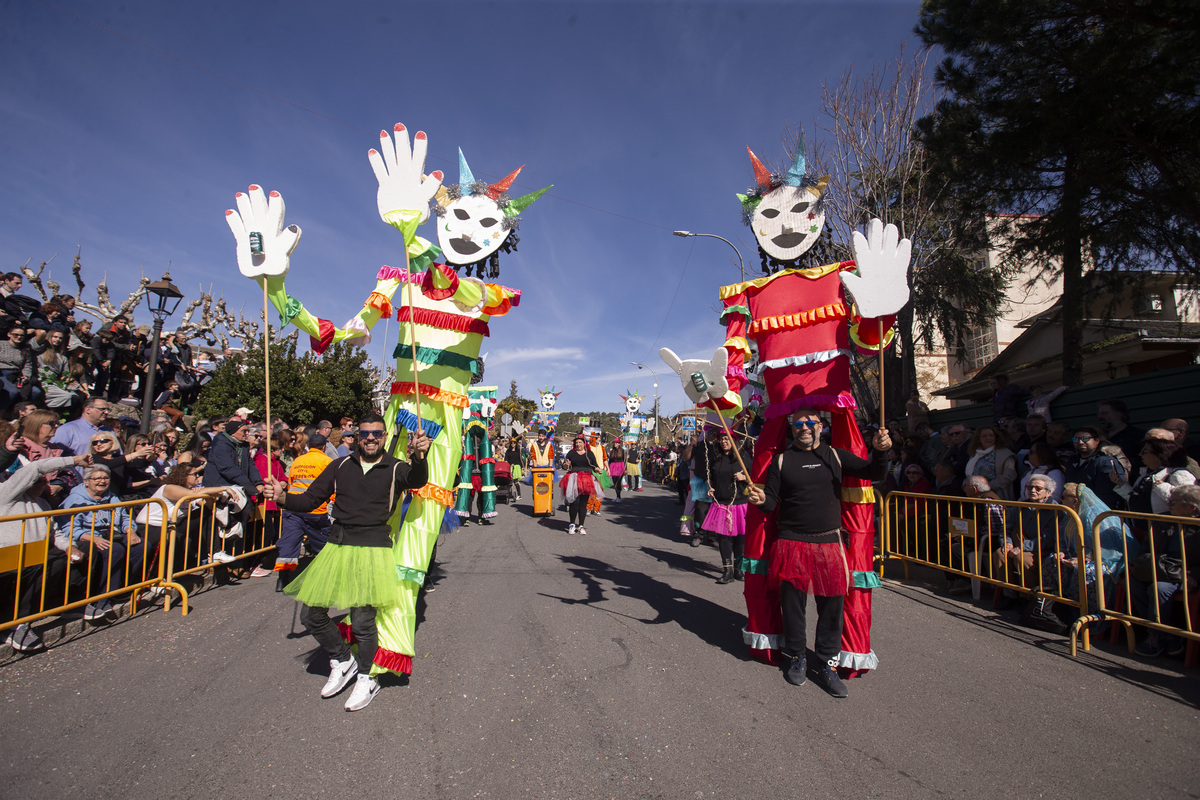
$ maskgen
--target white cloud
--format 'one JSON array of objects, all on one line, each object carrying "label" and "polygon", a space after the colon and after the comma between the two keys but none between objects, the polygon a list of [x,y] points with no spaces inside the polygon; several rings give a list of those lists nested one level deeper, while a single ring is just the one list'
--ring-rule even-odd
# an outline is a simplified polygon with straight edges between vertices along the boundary
[{"label": "white cloud", "polygon": [[487,364],[489,368],[503,364],[528,361],[581,361],[584,357],[584,353],[580,348],[572,347],[547,347],[543,348],[523,348],[501,351],[487,358]]}]

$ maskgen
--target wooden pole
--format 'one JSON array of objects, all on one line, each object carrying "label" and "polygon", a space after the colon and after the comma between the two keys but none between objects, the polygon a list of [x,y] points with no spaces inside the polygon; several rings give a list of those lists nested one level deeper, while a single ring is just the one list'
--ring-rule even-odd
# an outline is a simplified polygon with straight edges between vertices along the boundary
[{"label": "wooden pole", "polygon": [[730,436],[735,456],[744,473],[747,477],[747,481],[751,482],[751,475],[750,471],[746,466],[740,454],[740,451],[734,438],[732,433],[726,425],[724,420],[716,406],[715,401],[710,400],[710,405],[716,414],[725,434]]},{"label": "wooden pole", "polygon": [[415,298],[411,272],[411,264],[406,246],[405,249],[406,268],[405,272],[409,293],[410,323],[410,336],[413,377],[417,423],[418,430],[423,430],[420,407],[421,399],[417,358],[417,343],[415,337]]},{"label": "wooden pole", "polygon": [[266,425],[265,436],[265,446],[267,470],[267,476],[262,476],[264,481],[271,480],[271,426],[269,380],[269,313],[267,283],[264,278],[263,282],[264,310],[263,314],[264,326],[263,342],[264,356],[265,421]]},{"label": "wooden pole", "polygon": [[879,401],[880,429],[882,430],[886,428],[885,415],[885,399],[884,340],[884,324],[882,318],[878,320],[879,327],[878,360],[879,380],[880,384]]}]

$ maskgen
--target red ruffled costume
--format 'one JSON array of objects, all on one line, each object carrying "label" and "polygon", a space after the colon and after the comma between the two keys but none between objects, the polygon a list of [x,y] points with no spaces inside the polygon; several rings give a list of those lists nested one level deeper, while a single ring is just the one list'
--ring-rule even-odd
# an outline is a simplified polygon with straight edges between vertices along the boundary
[{"label": "red ruffled costume", "polygon": [[[854,419],[849,364],[853,347],[876,352],[880,346],[880,321],[852,318],[852,305],[839,278],[840,271],[854,268],[853,260],[807,269],[787,269],[766,277],[720,288],[727,334],[729,395],[725,404],[747,383],[744,368],[750,338],[758,343],[760,367],[770,403],[764,413],[766,422],[756,444],[750,479],[761,486],[771,460],[787,446],[786,431],[788,416],[798,408],[812,407],[832,414],[832,444],[865,457],[867,450]],[[849,678],[874,667],[878,663],[870,645],[871,588],[880,584],[873,570],[874,540],[873,491],[868,481],[846,477],[842,484],[842,524],[848,534],[846,550],[851,586],[846,599],[839,671]],[[743,636],[755,657],[772,664],[778,663],[782,624],[778,589],[767,583],[767,555],[777,535],[774,518],[752,505],[747,512],[744,569],[748,621]],[[884,318],[884,346],[890,343],[893,317]]]}]

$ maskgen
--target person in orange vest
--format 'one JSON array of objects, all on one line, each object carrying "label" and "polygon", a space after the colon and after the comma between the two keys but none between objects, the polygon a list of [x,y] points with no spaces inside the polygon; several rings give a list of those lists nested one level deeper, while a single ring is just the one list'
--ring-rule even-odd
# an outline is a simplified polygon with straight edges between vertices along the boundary
[{"label": "person in orange vest", "polygon": [[[277,544],[278,552],[274,570],[282,573],[297,570],[302,540],[307,538],[309,550],[314,554],[318,553],[327,541],[331,530],[331,522],[329,516],[329,505],[335,498],[307,513],[282,510],[281,534]],[[302,494],[332,460],[325,452],[327,440],[323,434],[315,433],[309,439],[307,452],[299,456],[293,461],[289,474],[289,494]]]}]

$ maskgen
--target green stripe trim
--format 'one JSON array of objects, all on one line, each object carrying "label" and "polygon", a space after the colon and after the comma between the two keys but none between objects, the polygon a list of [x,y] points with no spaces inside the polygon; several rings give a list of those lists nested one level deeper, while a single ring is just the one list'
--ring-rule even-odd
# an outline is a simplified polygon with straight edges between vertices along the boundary
[{"label": "green stripe trim", "polygon": [[425,571],[415,569],[399,565],[396,565],[397,580],[402,581],[406,581],[415,583],[419,585],[423,585],[426,575]]},{"label": "green stripe trim", "polygon": [[750,310],[746,305],[737,304],[725,308],[721,314],[720,319],[721,324],[725,324],[726,316],[732,314],[740,314],[745,317],[748,322],[754,320]]},{"label": "green stripe trim", "polygon": [[873,571],[868,571],[864,572],[858,571],[852,572],[854,588],[861,589],[867,589],[882,588],[883,584],[877,574]]},{"label": "green stripe trim", "polygon": [[[426,364],[448,366],[469,372],[474,375],[480,374],[479,360],[447,350],[418,346],[416,352],[418,361]],[[393,358],[400,359],[411,359],[413,352],[411,345],[400,342],[393,351]]]},{"label": "green stripe trim", "polygon": [[740,569],[745,573],[749,574],[766,575],[768,561],[765,559],[754,559],[746,557],[742,557],[739,564]]}]

